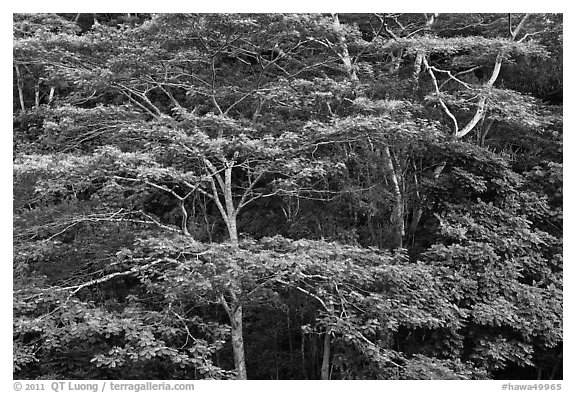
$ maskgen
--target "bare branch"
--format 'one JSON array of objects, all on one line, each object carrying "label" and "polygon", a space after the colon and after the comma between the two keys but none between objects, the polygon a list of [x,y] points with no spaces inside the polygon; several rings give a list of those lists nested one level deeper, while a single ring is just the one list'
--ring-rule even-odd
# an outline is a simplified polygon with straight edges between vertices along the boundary
[{"label": "bare branch", "polygon": [[216,99],[216,92],[215,85],[216,79],[215,60],[216,59],[212,58],[211,65],[211,73],[212,71],[211,78],[211,96],[210,96],[214,105],[218,111],[219,115],[224,115],[224,114]]},{"label": "bare branch", "polygon": [[213,165],[211,161],[205,157],[202,157],[205,164],[208,169],[210,176],[211,179],[216,178],[220,187],[224,192],[225,188],[225,184],[220,174],[220,172],[225,171],[225,167],[224,170],[217,170],[217,168]]},{"label": "bare branch", "polygon": [[127,97],[130,101],[142,109],[146,112],[150,114],[151,116],[155,118],[159,117],[158,115],[151,110],[140,103],[136,100],[128,93],[124,91],[120,90],[120,93]]},{"label": "bare branch", "polygon": [[[484,94],[478,101],[476,113],[466,126],[455,134],[455,138],[461,138],[468,134],[478,123],[485,115],[487,98]],[[492,87],[499,75],[504,57],[505,56],[501,53],[497,56],[491,76],[484,86],[484,87],[488,88]],[[514,31],[511,31],[511,39],[512,41],[516,38],[520,31],[526,23],[530,15],[529,13],[526,13]],[[510,28],[511,29],[511,13],[509,16]]]},{"label": "bare branch", "polygon": [[[477,111],[473,117],[465,127],[461,130],[456,132],[455,135],[456,138],[461,138],[468,134],[478,123],[483,117],[485,113],[487,97],[484,94],[479,100],[477,106]],[[499,74],[503,60],[503,55],[499,54],[497,57],[492,74],[489,80],[486,82],[485,87],[490,88],[495,82]]]},{"label": "bare branch", "polygon": [[427,70],[431,77],[440,103],[444,111],[450,118],[454,124],[454,133],[457,134],[459,130],[457,119],[455,117],[448,108],[444,102],[441,97],[441,93],[439,89],[437,80],[434,73],[432,69],[429,65],[427,60],[424,55],[423,62]]},{"label": "bare branch", "polygon": [[[152,110],[148,110],[149,112],[153,112],[154,113],[154,117],[158,117],[162,115],[162,113],[148,98],[145,94],[127,86],[120,83],[116,83],[112,84],[123,89],[137,96],[152,108]],[[144,106],[138,103],[140,107],[146,109]],[[129,96],[127,97],[131,98],[128,94],[124,92],[124,95]],[[132,98],[132,101],[137,103],[137,101]]]},{"label": "bare branch", "polygon": [[[449,70],[445,70],[439,69],[433,66],[426,66],[430,69],[434,71],[442,73],[446,73],[449,77],[451,79],[461,84],[467,88],[470,89],[471,87],[470,85],[463,81],[455,77]],[[440,86],[442,86],[447,82],[445,82]],[[427,63],[428,62],[424,63],[427,64]],[[480,67],[475,67],[478,68]]]},{"label": "bare branch", "polygon": [[267,171],[262,171],[262,172],[258,174],[256,178],[250,183],[248,187],[244,192],[238,205],[238,210],[242,208],[253,201],[261,197],[262,196],[258,196],[258,198],[252,198],[249,200],[247,200],[249,194],[253,189],[256,184],[262,177],[266,172]]},{"label": "bare branch", "polygon": [[[481,68],[481,66],[475,66],[471,68],[470,69],[458,72],[452,76],[457,77],[461,75],[467,74]],[[448,83],[451,79],[447,79],[446,81],[442,82],[442,84],[440,84],[439,88],[442,89],[442,87]],[[441,69],[440,71],[442,71]]]},{"label": "bare branch", "polygon": [[520,39],[516,42],[522,42],[527,38],[531,36],[533,36],[544,33],[545,31],[543,30],[541,31],[539,31],[531,33],[527,33]]},{"label": "bare branch", "polygon": [[251,91],[247,93],[246,93],[239,99],[229,106],[223,114],[226,116],[232,108],[250,96],[259,91],[259,89],[255,89]]},{"label": "bare branch", "polygon": [[305,289],[298,286],[282,280],[277,278],[276,277],[275,281],[284,285],[286,285],[292,287],[301,292],[306,294],[307,295],[312,297],[318,301],[323,307],[326,311],[329,311],[329,309],[323,300],[316,295],[310,292]]},{"label": "bare branch", "polygon": [[[530,13],[526,13],[523,17],[521,21],[513,32],[511,30],[511,39],[514,40],[515,40],[519,33],[522,28],[523,28],[531,14]],[[511,15],[510,13],[510,17],[511,19]],[[510,22],[511,24],[511,20],[510,18]]]},{"label": "bare branch", "polygon": [[138,273],[146,270],[150,268],[163,262],[170,262],[179,263],[176,260],[168,258],[164,258],[149,263],[144,265],[135,266],[130,269],[126,271],[113,273],[97,279],[92,280],[78,285],[59,288],[56,289],[59,291],[63,291],[72,290],[69,296],[70,297],[78,292],[83,289],[89,287],[109,281],[115,278]]},{"label": "bare branch", "polygon": [[147,218],[153,223],[161,228],[174,232],[180,232],[177,229],[163,224],[156,220],[152,217],[141,210],[139,212]]}]

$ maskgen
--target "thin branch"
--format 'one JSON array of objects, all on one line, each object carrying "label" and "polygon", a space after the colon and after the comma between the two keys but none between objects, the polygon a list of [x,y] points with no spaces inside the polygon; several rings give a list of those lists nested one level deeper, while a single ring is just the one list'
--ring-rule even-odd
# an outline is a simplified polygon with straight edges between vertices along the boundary
[{"label": "thin branch", "polygon": [[454,124],[454,133],[457,134],[459,130],[459,128],[457,120],[450,110],[448,108],[444,102],[441,97],[441,93],[439,89],[437,80],[434,73],[427,60],[424,55],[423,62],[427,70],[431,77],[440,103],[444,111],[450,118]]},{"label": "thin branch", "polygon": [[[452,76],[456,77],[469,73],[481,68],[481,66],[475,66],[471,68],[470,69],[458,72]],[[439,86],[441,90],[442,88],[442,87],[448,83],[451,79],[447,79],[446,81],[442,82],[443,83]],[[442,71],[444,70],[440,70],[438,71]]]},{"label": "thin branch", "polygon": [[220,297],[220,301],[228,316],[231,322],[232,320],[233,322],[233,316],[232,311],[225,298],[223,294],[221,294]]},{"label": "thin branch", "polygon": [[323,300],[316,295],[298,286],[282,280],[277,278],[275,281],[284,285],[286,285],[292,287],[305,294],[312,297],[318,301],[323,307],[326,311],[329,311],[329,309]]},{"label": "thin branch", "polygon": [[47,237],[46,241],[49,241],[58,236],[64,233],[71,228],[76,225],[77,225],[83,221],[76,221],[65,227],[64,229],[57,233],[52,235],[48,238]]},{"label": "thin branch", "polygon": [[150,220],[153,223],[161,228],[174,232],[180,232],[180,231],[174,228],[161,223],[149,215],[144,212],[145,211],[140,210],[139,213],[140,213]]},{"label": "thin branch", "polygon": [[140,103],[136,100],[129,94],[124,91],[120,90],[120,93],[127,97],[131,102],[135,104],[146,112],[150,114],[151,116],[155,118],[160,117],[151,110]]},{"label": "thin branch", "polygon": [[541,31],[540,31],[532,33],[527,33],[520,39],[516,42],[522,42],[527,38],[531,36],[532,36],[544,33],[545,31],[543,30]]},{"label": "thin branch", "polygon": [[259,91],[260,90],[256,89],[246,93],[239,99],[229,106],[223,114],[224,116],[228,115],[229,111],[238,104],[250,96]]},{"label": "thin branch", "polygon": [[220,212],[222,217],[225,221],[226,224],[228,224],[228,215],[225,209],[220,200],[214,179],[211,176],[210,181],[210,183],[212,191],[212,196],[205,192],[201,192],[204,194],[210,196],[217,206]]},{"label": "thin branch", "polygon": [[222,170],[217,170],[217,169],[212,163],[212,162],[205,157],[203,157],[203,160],[205,164],[209,171],[210,177],[211,179],[216,178],[220,187],[224,192],[225,188],[225,184],[220,173],[220,172],[224,171],[225,172],[226,167]]},{"label": "thin branch", "polygon": [[85,288],[106,282],[111,280],[115,278],[133,274],[141,272],[150,268],[163,262],[173,262],[177,263],[177,261],[169,258],[164,258],[149,263],[144,265],[135,266],[130,269],[126,271],[113,273],[97,279],[92,280],[78,285],[59,288],[56,290],[61,291],[72,290],[69,296],[70,297]]},{"label": "thin branch", "polygon": [[211,96],[210,96],[214,105],[218,111],[219,115],[224,115],[224,114],[216,99],[216,91],[215,87],[216,77],[215,62],[215,58],[212,58],[211,65]]},{"label": "thin branch", "polygon": [[[449,77],[450,79],[454,80],[469,89],[471,88],[471,86],[465,82],[455,77],[449,70],[445,70],[439,69],[433,66],[427,66],[434,71],[442,73],[446,73]],[[445,82],[441,85],[443,86],[445,83]],[[428,62],[424,63],[427,64],[427,63]]]},{"label": "thin branch", "polygon": [[[521,21],[513,32],[511,30],[511,39],[514,40],[515,40],[521,29],[523,28],[531,14],[530,13],[526,13],[522,19]],[[511,24],[511,14],[509,14],[510,22]]]},{"label": "thin branch", "polygon": [[145,179],[131,178],[119,176],[113,176],[114,179],[126,180],[129,181],[138,182],[142,182],[153,187],[161,190],[171,194],[172,195],[180,201],[184,198],[180,196],[171,189],[170,189],[166,187],[149,181]]},{"label": "thin branch", "polygon": [[242,208],[251,202],[256,199],[252,198],[247,201],[248,195],[253,189],[256,184],[262,177],[266,172],[267,171],[262,171],[262,172],[258,174],[256,178],[255,178],[244,192],[238,205],[238,209]]},{"label": "thin branch", "polygon": [[154,81],[159,89],[163,92],[165,93],[165,94],[171,101],[174,106],[179,109],[184,109],[182,105],[175,99],[173,95],[162,86],[162,84],[155,81]]},{"label": "thin branch", "polygon": [[[477,110],[474,116],[464,128],[456,133],[455,136],[458,139],[463,137],[469,133],[478,123],[483,117],[485,115],[487,98],[485,94],[480,99],[477,105]],[[501,53],[497,56],[491,76],[484,86],[488,88],[492,87],[499,75],[504,57],[505,56]],[[524,25],[525,25],[530,15],[529,13],[526,13],[514,31],[511,32],[511,40],[515,39]],[[511,24],[511,15],[510,13],[509,18]]]},{"label": "thin branch", "polygon": [[[131,101],[137,103],[141,108],[146,109],[150,113],[152,113],[154,117],[158,117],[162,115],[162,112],[146,97],[145,93],[140,92],[134,89],[124,85],[120,83],[114,83],[114,85],[125,90],[120,90],[125,95],[131,99]],[[125,92],[127,91],[135,95],[141,99],[147,104],[148,104],[151,109],[147,108],[143,105],[139,103]]]}]

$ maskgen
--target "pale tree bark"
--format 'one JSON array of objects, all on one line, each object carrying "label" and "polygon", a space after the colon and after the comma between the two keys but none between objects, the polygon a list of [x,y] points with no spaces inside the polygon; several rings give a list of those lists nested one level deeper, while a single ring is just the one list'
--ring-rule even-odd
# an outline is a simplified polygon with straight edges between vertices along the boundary
[{"label": "pale tree bark", "polygon": [[[447,115],[452,121],[454,125],[454,139],[461,139],[473,130],[486,115],[486,105],[487,99],[486,95],[482,95],[478,100],[476,107],[476,111],[474,115],[463,128],[460,128],[456,118],[443,101],[441,95],[436,77],[434,73],[434,68],[429,66],[425,57],[424,60],[427,71],[431,77],[442,108]],[[501,52],[496,58],[492,72],[490,77],[482,87],[487,90],[492,87],[498,78],[504,58],[504,56]],[[514,41],[523,27],[531,14],[526,13],[516,28],[512,31],[511,22],[511,14],[509,14],[510,30],[510,41]],[[446,164],[444,161],[438,165],[434,171],[434,179],[438,179]],[[449,73],[448,73],[451,78],[460,81]]]},{"label": "pale tree bark", "polygon": [[224,197],[228,220],[227,224],[231,242],[235,245],[239,244],[238,243],[237,218],[238,210],[235,208],[233,199],[232,188],[232,169],[234,164],[234,160],[231,162],[226,164],[224,184],[225,188],[223,189],[224,193]]},{"label": "pale tree bark", "polygon": [[417,86],[420,79],[420,75],[422,71],[422,67],[425,55],[424,56],[424,52],[420,51],[416,54],[416,57],[413,66],[413,74],[412,78],[414,83],[414,87],[416,87]]},{"label": "pale tree bark", "polygon": [[[414,86],[416,87],[419,81],[420,75],[422,71],[422,68],[425,57],[425,53],[422,51],[418,51],[414,62],[413,69],[413,76]],[[429,15],[428,14],[424,14],[426,21],[425,25],[426,29],[430,29],[440,14],[434,13]]]},{"label": "pale tree bark", "polygon": [[[438,85],[436,77],[434,73],[434,68],[429,66],[425,57],[423,60],[428,73],[431,77],[437,94],[438,94],[440,104],[445,113],[449,116],[454,124],[454,139],[461,139],[474,129],[477,125],[484,117],[486,113],[486,105],[487,99],[486,95],[482,95],[478,100],[476,106],[476,111],[474,115],[463,128],[460,128],[455,117],[440,97],[441,94]],[[482,87],[486,90],[492,87],[499,76],[504,58],[504,54],[501,53],[497,55],[492,72],[490,77]],[[511,25],[511,15],[509,15],[510,29],[510,41],[514,41],[517,37],[519,33],[526,23],[530,15],[526,13],[518,25],[513,31]],[[448,73],[451,78],[460,81],[449,73]]]},{"label": "pale tree bark", "polygon": [[405,234],[404,221],[404,212],[403,199],[398,178],[397,173],[394,167],[389,147],[385,146],[383,149],[384,163],[384,167],[390,182],[394,199],[390,221],[392,232],[392,238],[393,248],[402,248],[402,242]]},{"label": "pale tree bark", "polygon": [[[423,212],[420,197],[417,175],[414,173],[415,189],[416,205],[413,209],[412,218],[408,230],[409,237],[413,240]],[[428,64],[426,59],[426,55],[424,51],[418,51],[413,66],[413,72],[412,77],[413,83],[413,87],[415,90],[418,86],[423,68],[428,70]],[[428,29],[432,27],[439,15],[437,12],[432,14],[424,14],[426,21],[425,27]],[[400,213],[400,209],[396,206],[396,215]],[[398,220],[397,216],[394,220]],[[405,225],[402,222],[402,227]]]},{"label": "pale tree bark", "polygon": [[414,243],[414,239],[423,211],[422,202],[420,194],[420,187],[417,174],[417,168],[413,163],[414,175],[413,173],[414,185],[414,190],[415,188],[414,194],[416,203],[413,209],[412,218],[408,232],[409,236]]},{"label": "pale tree bark", "polygon": [[[454,135],[455,139],[460,139],[467,135],[478,123],[485,115],[487,96],[482,96],[479,100],[477,104],[477,108],[476,112],[471,120],[467,123],[465,127],[460,130],[458,129]],[[496,59],[491,77],[490,78],[483,87],[486,88],[491,88],[495,82],[500,72],[502,64],[503,59],[503,55],[499,54]]]},{"label": "pale tree bark", "polygon": [[[383,149],[384,157],[384,166],[391,184],[392,184],[392,192],[394,196],[394,201],[390,220],[393,238],[393,248],[402,248],[403,238],[405,234],[404,215],[404,210],[402,193],[400,189],[398,178],[391,156],[389,147],[387,146]],[[333,14],[333,22],[334,30],[337,34],[341,48],[341,53],[337,53],[344,65],[351,81],[358,81],[357,75],[353,66],[346,42],[344,33],[337,14]],[[435,14],[427,19],[427,26],[431,26],[438,14]],[[384,20],[380,18],[382,24],[380,28],[380,31],[386,27]],[[373,145],[371,150],[375,151]]]},{"label": "pale tree bark", "polygon": [[17,86],[19,97],[20,106],[23,111],[26,109],[24,100],[23,87],[24,85],[20,70],[18,64],[15,64],[16,75],[17,81]]},{"label": "pale tree bark", "polygon": [[[257,194],[253,192],[254,188],[258,182],[267,171],[267,169],[262,170],[257,173],[248,172],[248,186],[239,197],[238,203],[234,202],[232,173],[234,167],[241,167],[245,168],[249,165],[246,161],[240,164],[237,163],[238,155],[237,151],[232,159],[227,159],[221,156],[219,159],[223,164],[223,168],[219,169],[206,157],[202,158],[209,180],[210,188],[210,192],[197,187],[197,191],[206,196],[214,201],[227,228],[231,243],[236,246],[238,245],[238,239],[237,218],[240,211],[247,205],[260,198],[275,195],[275,193],[265,194]],[[182,144],[181,146],[195,154],[197,154],[188,147]],[[185,181],[186,186],[192,187],[193,186]]]},{"label": "pale tree bark", "polygon": [[[476,111],[474,115],[463,128],[460,129],[457,119],[447,106],[442,99],[439,85],[434,71],[447,73],[451,80],[454,80],[468,88],[471,87],[457,78],[449,72],[440,70],[430,66],[425,56],[422,59],[422,63],[430,76],[441,106],[446,115],[451,119],[454,129],[453,139],[461,139],[477,127],[480,120],[484,121],[486,114],[486,105],[487,97],[484,95],[479,98],[476,107]],[[483,86],[484,90],[492,87],[496,81],[499,75],[504,57],[501,52],[496,58],[492,72],[490,77]],[[512,29],[511,17],[509,14],[510,30],[510,41],[514,41],[529,18],[530,14],[525,14],[521,21],[515,29]],[[422,212],[421,208],[414,210],[414,216],[409,231],[411,236],[414,237]],[[443,161],[437,165],[433,172],[433,179],[438,180],[448,162]],[[482,146],[485,137],[490,128],[493,123],[492,119],[481,135],[480,140]]]},{"label": "pale tree bark", "polygon": [[[221,173],[208,158],[204,158],[204,163],[206,166],[210,178],[211,194],[199,188],[199,191],[213,200],[216,205],[227,228],[229,234],[229,238],[232,244],[238,246],[237,216],[239,209],[243,206],[239,204],[238,209],[234,205],[232,191],[232,171],[235,161],[222,158],[224,165],[224,178]],[[222,203],[218,189],[220,189],[224,198],[224,203]]]},{"label": "pale tree bark", "polygon": [[181,227],[180,231],[186,236],[191,236],[191,235],[188,229],[188,214],[185,206],[187,199],[199,189],[199,185],[192,186],[194,185],[187,184],[191,189],[186,195],[182,197],[173,190],[165,186],[146,180],[136,178],[132,178],[119,176],[115,176],[115,178],[121,180],[125,180],[135,182],[142,182],[157,189],[164,191],[170,194],[177,199],[181,212],[182,212]]},{"label": "pale tree bark", "polygon": [[[198,188],[198,191],[214,201],[227,227],[230,241],[234,247],[238,247],[238,241],[237,218],[238,214],[243,207],[260,197],[251,195],[255,185],[264,173],[262,172],[253,178],[249,175],[249,185],[235,206],[232,185],[232,180],[233,169],[237,163],[238,153],[230,160],[223,157],[218,158],[223,164],[223,168],[219,169],[205,156],[203,160],[209,179],[211,193]],[[237,379],[246,380],[247,376],[243,335],[243,314],[242,305],[237,296],[241,291],[240,285],[235,278],[230,277],[229,301],[222,295],[220,300],[229,317],[231,325],[231,338],[235,368],[237,373]],[[233,263],[232,269],[240,269],[237,264]]]},{"label": "pale tree bark", "polygon": [[337,35],[341,50],[340,52],[336,51],[344,66],[349,77],[353,81],[358,81],[358,77],[355,70],[351,57],[349,53],[345,35],[341,24],[339,20],[338,14],[333,14],[333,29]]},{"label": "pale tree bark", "polygon": [[185,205],[185,199],[181,199],[179,205],[182,213],[181,228],[183,235],[187,236],[191,236],[191,235],[188,229],[188,214]]},{"label": "pale tree bark", "polygon": [[49,106],[53,102],[55,90],[55,88],[53,85],[50,89],[49,95],[47,103]]},{"label": "pale tree bark", "polygon": [[35,84],[34,88],[35,94],[35,108],[38,109],[40,105],[40,83],[39,81]]},{"label": "pale tree bark", "polygon": [[227,313],[231,322],[231,338],[234,362],[238,380],[247,380],[247,375],[243,335],[242,306],[239,304],[234,292],[235,288],[230,291],[233,301],[229,304],[223,295],[221,298],[221,302]]}]

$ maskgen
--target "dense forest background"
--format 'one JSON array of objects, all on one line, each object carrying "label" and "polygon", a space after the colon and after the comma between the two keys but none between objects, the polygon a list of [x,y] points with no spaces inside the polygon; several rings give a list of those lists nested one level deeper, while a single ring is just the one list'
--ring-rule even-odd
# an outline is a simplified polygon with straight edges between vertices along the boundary
[{"label": "dense forest background", "polygon": [[14,379],[562,379],[562,14],[127,14],[15,14],[13,18],[14,284]]}]

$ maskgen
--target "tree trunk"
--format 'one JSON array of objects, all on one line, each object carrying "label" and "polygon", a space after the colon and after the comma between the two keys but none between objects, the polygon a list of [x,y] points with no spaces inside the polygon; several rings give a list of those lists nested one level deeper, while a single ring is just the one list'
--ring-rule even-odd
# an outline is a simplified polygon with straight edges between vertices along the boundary
[{"label": "tree trunk", "polygon": [[50,91],[48,99],[47,105],[50,105],[52,103],[54,96],[55,91],[55,87],[53,85],[50,89]]},{"label": "tree trunk", "polygon": [[18,91],[21,110],[25,110],[24,96],[23,91],[23,85],[24,85],[20,71],[19,67],[16,63],[15,66],[17,82],[17,85]]},{"label": "tree trunk", "polygon": [[185,205],[185,201],[186,200],[182,199],[179,204],[182,214],[181,228],[183,235],[187,236],[191,236],[191,235],[188,229],[188,216]]},{"label": "tree trunk", "polygon": [[[420,77],[420,73],[421,73],[424,60],[426,54],[422,51],[418,51],[415,60],[413,67],[413,74],[414,88],[416,89],[418,85]],[[427,29],[431,28],[439,14],[435,13],[429,16],[425,13],[426,21],[426,27]]]},{"label": "tree trunk", "polygon": [[227,216],[226,221],[227,228],[229,233],[229,237],[232,244],[236,246],[238,245],[238,239],[237,222],[236,215],[235,214]]},{"label": "tree trunk", "polygon": [[225,175],[224,183],[225,189],[223,190],[224,194],[226,212],[227,217],[225,219],[230,239],[233,245],[238,245],[237,218],[237,210],[234,206],[232,191],[232,169],[234,164],[234,160],[226,163],[227,166],[224,173]]},{"label": "tree trunk", "polygon": [[349,53],[348,48],[343,30],[339,20],[338,14],[333,14],[333,26],[334,30],[337,35],[341,48],[341,53],[337,53],[343,63],[349,78],[353,81],[358,81],[357,75],[352,63],[352,59]]},{"label": "tree trunk", "polygon": [[424,52],[420,51],[419,51],[416,56],[413,66],[413,74],[414,88],[417,88],[421,71],[422,71],[422,66],[424,59]]},{"label": "tree trunk", "polygon": [[372,214],[368,212],[367,223],[372,243],[373,246],[379,247],[381,246],[381,242],[379,237],[374,226],[374,222],[372,218]]},{"label": "tree trunk", "polygon": [[413,238],[412,239],[412,242],[414,242],[415,235],[423,212],[421,207],[419,206],[414,208],[413,213],[412,219],[409,230],[409,237]]},{"label": "tree trunk", "polygon": [[247,376],[244,347],[243,334],[242,307],[243,306],[237,305],[232,311],[232,327],[231,334],[234,362],[237,373],[237,379],[242,380],[246,380]]},{"label": "tree trunk", "polygon": [[392,245],[394,249],[402,248],[402,241],[405,234],[404,221],[404,215],[403,200],[397,176],[390,153],[389,147],[385,146],[383,150],[384,156],[384,166],[388,175],[392,188],[392,193],[394,196],[394,202],[390,219],[392,234]]},{"label": "tree trunk", "polygon": [[243,333],[242,307],[238,302],[233,288],[230,292],[232,299],[231,303],[228,302],[222,294],[220,298],[221,303],[229,317],[231,325],[231,340],[235,369],[237,373],[237,379],[242,380],[246,380],[247,376],[244,347]]},{"label": "tree trunk", "polygon": [[40,82],[37,82],[34,87],[35,97],[35,108],[38,109],[40,105]]},{"label": "tree trunk", "polygon": [[330,380],[330,375],[329,373],[330,369],[330,355],[331,337],[331,333],[327,330],[324,337],[323,358],[321,370],[321,380]]},{"label": "tree trunk", "polygon": [[[238,246],[237,215],[242,206],[240,203],[236,209],[234,205],[232,190],[232,171],[234,164],[234,160],[230,161],[224,160],[225,167],[224,170],[224,178],[217,172],[219,172],[213,164],[206,157],[204,159],[210,178],[210,182],[212,190],[212,195],[206,194],[214,201],[217,206],[222,218],[226,224],[229,234],[230,240],[234,246]],[[224,204],[221,202],[218,191],[218,186],[223,194],[224,200]]]},{"label": "tree trunk", "polygon": [[415,236],[422,214],[423,214],[422,201],[420,194],[420,187],[417,174],[417,167],[413,162],[414,175],[413,173],[414,184],[415,192],[414,190],[415,202],[415,206],[413,207],[412,220],[410,224],[409,231],[409,236],[412,240],[412,244],[414,244]]}]

